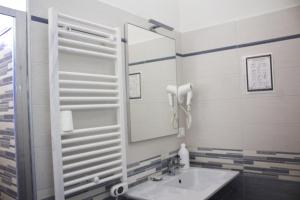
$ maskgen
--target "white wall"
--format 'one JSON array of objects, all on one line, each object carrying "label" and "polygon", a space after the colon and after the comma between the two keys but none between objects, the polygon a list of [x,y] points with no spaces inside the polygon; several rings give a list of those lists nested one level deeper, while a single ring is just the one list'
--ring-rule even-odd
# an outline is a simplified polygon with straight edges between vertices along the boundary
[{"label": "white wall", "polygon": [[151,19],[149,18],[155,19],[170,26],[177,28],[179,27],[178,10],[178,0],[97,0],[103,2],[104,2],[113,6],[115,6],[125,10],[129,12],[147,19]]},{"label": "white wall", "polygon": [[220,24],[230,21],[249,17],[259,15],[270,12],[293,6],[300,4],[300,0],[227,0],[223,1],[217,0],[179,0],[179,4],[180,22],[179,21],[180,26],[179,31],[184,32],[204,27]]},{"label": "white wall", "polygon": [[[300,78],[300,59],[299,55],[300,47],[300,38],[264,44],[185,57],[182,58],[182,66],[181,79],[182,83],[189,82],[193,83],[193,89],[194,93],[192,109],[193,123],[191,129],[187,131],[186,142],[190,148],[205,147],[228,149],[240,149],[254,151],[260,150],[288,152],[300,152]],[[268,14],[198,30],[187,32],[181,35],[182,53],[188,53],[252,42],[296,34],[300,34],[300,6]],[[242,57],[272,53],[274,86],[274,92],[246,94],[246,88],[245,62]]]}]

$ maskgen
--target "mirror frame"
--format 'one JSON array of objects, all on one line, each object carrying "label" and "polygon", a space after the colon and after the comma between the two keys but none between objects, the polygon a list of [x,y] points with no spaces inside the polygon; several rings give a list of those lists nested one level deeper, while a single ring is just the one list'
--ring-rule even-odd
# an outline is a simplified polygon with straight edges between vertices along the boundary
[{"label": "mirror frame", "polygon": [[[131,132],[131,120],[129,92],[129,57],[128,36],[128,25],[130,25],[138,27],[147,31],[153,32],[153,33],[161,35],[168,38],[172,40],[174,40],[175,46],[175,58],[176,78],[176,85],[178,85],[178,73],[177,53],[176,49],[177,45],[176,36],[172,37],[165,34],[161,33],[160,32],[151,30],[151,26],[148,22],[148,28],[138,25],[129,22],[124,24],[124,36],[125,49],[124,53],[125,53],[124,57],[125,63],[125,78],[126,90],[125,94],[127,114],[127,131],[128,139],[129,143],[136,143],[148,141],[166,137],[174,136],[178,135],[179,131],[179,110],[177,106],[177,110],[178,115],[177,122],[178,125],[177,130],[177,134],[173,134],[161,136],[153,138],[146,139],[138,141],[132,141]],[[176,103],[178,106],[178,101],[176,97]],[[163,31],[173,32],[175,31],[172,31],[165,30]]]}]

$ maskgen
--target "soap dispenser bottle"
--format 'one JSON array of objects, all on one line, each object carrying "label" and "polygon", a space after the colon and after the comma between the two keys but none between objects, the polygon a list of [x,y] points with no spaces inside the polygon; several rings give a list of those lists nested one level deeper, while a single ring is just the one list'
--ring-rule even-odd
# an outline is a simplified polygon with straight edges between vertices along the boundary
[{"label": "soap dispenser bottle", "polygon": [[181,147],[178,153],[178,154],[180,158],[180,164],[184,164],[183,169],[188,169],[190,168],[189,153],[187,149],[185,144],[183,143],[182,142]]}]

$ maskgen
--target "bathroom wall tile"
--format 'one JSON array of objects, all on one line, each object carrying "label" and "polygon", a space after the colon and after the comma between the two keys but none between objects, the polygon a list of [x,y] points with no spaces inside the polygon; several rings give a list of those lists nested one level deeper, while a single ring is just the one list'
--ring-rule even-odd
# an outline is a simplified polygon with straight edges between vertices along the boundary
[{"label": "bathroom wall tile", "polygon": [[287,123],[291,124],[295,123],[299,123],[300,115],[300,106],[298,102],[300,102],[300,97],[296,96],[272,97],[262,97],[256,96],[258,97],[243,99],[242,101],[242,105],[243,119],[244,125],[255,123],[273,124],[280,123]]},{"label": "bathroom wall tile", "polygon": [[34,139],[34,144],[33,144],[35,148],[43,148],[41,147],[46,148],[44,147],[48,148],[51,148],[51,133],[49,132],[41,132],[33,131]]},{"label": "bathroom wall tile", "polygon": [[52,149],[40,147],[42,148],[36,148],[34,149],[35,153],[35,170],[37,186],[37,190],[43,190],[51,187],[53,183],[52,161],[52,157],[51,150]]},{"label": "bathroom wall tile", "polygon": [[218,52],[195,56],[185,57],[182,58],[182,78],[185,80],[189,80],[193,81],[205,77],[211,77],[235,74],[236,75],[240,73],[239,60],[237,59],[238,54],[238,50],[230,50],[226,51]]},{"label": "bathroom wall tile", "polygon": [[[211,147],[228,148],[242,148],[242,142],[241,127],[237,126],[229,125],[221,125],[216,123],[213,127],[209,128],[205,128],[200,125],[188,131],[187,134],[186,142],[193,147],[198,145],[199,146]],[[196,129],[198,130],[196,131],[192,131]],[[194,124],[196,123],[194,119]]]},{"label": "bathroom wall tile", "polygon": [[240,76],[238,75],[227,75],[219,76],[217,75],[213,77],[208,77],[199,78],[198,80],[190,81],[193,85],[193,102],[197,103],[203,101],[225,99],[223,100],[235,99],[240,98],[242,95],[240,84]]},{"label": "bathroom wall tile", "polygon": [[132,187],[143,182],[147,181],[149,176],[155,174],[161,174],[166,172],[166,166],[168,162],[169,159],[177,155],[177,150],[176,150],[163,155],[159,155],[152,158],[130,164],[127,166],[128,172],[128,181],[129,187]]},{"label": "bathroom wall tile", "polygon": [[[290,68],[283,68],[277,69],[278,71],[278,76],[276,81],[278,82],[278,90],[281,95],[295,95],[300,96],[300,78],[299,80],[300,74],[300,67],[288,67]],[[299,65],[300,66],[300,62]]]},{"label": "bathroom wall tile", "polygon": [[293,8],[271,13],[238,21],[237,22],[237,26],[238,42],[239,44],[244,43],[252,42],[290,35],[299,34],[300,30],[299,13],[300,6]]},{"label": "bathroom wall tile", "polygon": [[31,49],[30,48],[31,51],[30,53],[31,57],[31,62],[34,63],[39,62],[37,63],[44,62],[48,62],[48,25],[46,24],[31,21],[30,25],[31,31],[31,36],[30,34],[31,41],[35,41],[30,45]]},{"label": "bathroom wall tile", "polygon": [[258,150],[225,149],[219,148],[206,147],[202,146],[197,148],[195,147],[189,148],[190,152],[190,159],[193,166],[213,168],[229,169],[234,170],[240,170],[246,174],[259,175],[263,175],[274,180],[287,180],[296,182],[300,182],[298,174],[300,171],[300,153],[292,152],[285,152]]},{"label": "bathroom wall tile", "polygon": [[188,53],[201,51],[211,49],[227,46],[235,45],[237,41],[236,38],[236,23],[234,22],[230,22],[232,23],[228,23],[217,26],[215,26],[188,32],[184,32],[181,36],[181,45],[182,53]]},{"label": "bathroom wall tile", "polygon": [[[241,118],[243,114],[240,109],[242,105],[240,100],[238,99],[228,99],[230,100],[223,99],[219,99],[217,100],[199,101],[193,105],[194,111],[192,111],[195,121],[195,126],[199,125],[200,126],[204,128],[213,128],[213,124],[221,126],[228,125],[239,125],[242,119]],[[200,110],[203,112],[198,112],[196,111]],[[197,128],[193,129],[197,131]]]},{"label": "bathroom wall tile", "polygon": [[44,133],[50,133],[50,109],[48,105],[34,105],[32,108],[33,114],[32,112],[33,126],[33,131],[37,133],[43,132]]},{"label": "bathroom wall tile", "polygon": [[48,64],[36,63],[34,64],[32,64],[32,68],[31,83],[32,88],[31,93],[31,97],[32,101],[31,101],[33,105],[48,105],[50,104],[49,99],[49,87],[48,68]]},{"label": "bathroom wall tile", "polygon": [[243,154],[242,150],[238,149],[221,149],[205,147],[205,148],[200,147],[198,148],[190,149],[190,157],[192,166],[197,166],[217,168],[227,169],[238,170],[242,170],[243,168]]},{"label": "bathroom wall tile", "polygon": [[300,39],[298,38],[299,39],[294,39],[280,42],[271,44],[275,46],[273,46],[271,51],[274,56],[274,66],[275,64],[278,68],[295,67],[300,67],[299,62],[300,64],[300,59],[297,53],[299,51],[300,43]]},{"label": "bathroom wall tile", "polygon": [[13,58],[12,47],[10,43],[13,41],[13,33],[11,29],[1,34],[0,47],[0,176],[0,199],[4,199],[13,200],[17,199],[18,184],[16,179],[17,175],[17,171],[16,169],[17,165],[15,129],[16,124],[14,122],[15,115],[13,94],[14,88],[14,84],[13,79],[15,78],[13,75]]}]

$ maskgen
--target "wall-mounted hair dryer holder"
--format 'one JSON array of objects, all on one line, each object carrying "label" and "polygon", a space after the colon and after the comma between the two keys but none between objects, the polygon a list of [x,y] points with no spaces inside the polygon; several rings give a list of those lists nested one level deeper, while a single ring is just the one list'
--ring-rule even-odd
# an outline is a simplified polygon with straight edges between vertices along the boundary
[{"label": "wall-mounted hair dryer holder", "polygon": [[186,118],[186,127],[188,130],[191,126],[192,121],[191,110],[191,103],[193,95],[192,87],[192,83],[188,83],[183,85],[176,87],[178,86],[172,85],[168,85],[166,89],[166,90],[168,94],[169,103],[172,108],[173,112],[172,120],[171,120],[173,125],[174,124],[175,116],[177,116],[177,114],[174,114],[175,110],[175,106],[174,97],[177,97],[177,101],[180,108],[184,111]]}]

